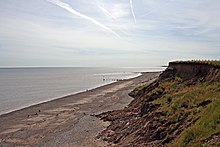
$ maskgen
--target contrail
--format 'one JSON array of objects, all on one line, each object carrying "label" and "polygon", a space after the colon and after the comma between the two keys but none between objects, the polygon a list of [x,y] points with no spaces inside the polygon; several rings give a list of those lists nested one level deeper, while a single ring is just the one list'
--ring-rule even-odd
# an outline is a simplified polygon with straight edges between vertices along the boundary
[{"label": "contrail", "polygon": [[133,8],[133,2],[134,1],[130,0],[130,6],[133,17],[135,23],[136,23],[136,19]]},{"label": "contrail", "polygon": [[120,35],[119,35],[115,32],[106,26],[94,19],[90,17],[80,13],[81,12],[78,12],[71,7],[70,5],[59,0],[47,0],[47,1],[52,3],[70,12],[75,15],[87,20],[90,21],[95,24],[108,31],[112,33],[119,38],[120,38]]},{"label": "contrail", "polygon": [[99,5],[97,7],[101,9],[104,13],[106,15],[112,18],[113,19],[115,19],[113,15],[107,10],[103,7]]}]

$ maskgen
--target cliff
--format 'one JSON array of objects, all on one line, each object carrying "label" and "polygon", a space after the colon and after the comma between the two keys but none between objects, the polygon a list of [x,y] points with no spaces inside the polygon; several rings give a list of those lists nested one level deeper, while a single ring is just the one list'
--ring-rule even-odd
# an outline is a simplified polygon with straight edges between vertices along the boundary
[{"label": "cliff", "polygon": [[116,146],[199,146],[220,145],[220,70],[219,65],[220,61],[211,61],[207,62],[195,61],[179,61],[177,62],[170,62],[168,68],[161,74],[157,80],[149,84],[140,86],[134,89],[129,95],[133,97],[134,99],[128,106],[122,110],[111,111],[98,115],[98,117],[106,121],[111,121],[111,125],[98,136],[100,138]]},{"label": "cliff", "polygon": [[175,76],[183,78],[185,80],[187,80],[195,78],[203,78],[207,81],[208,80],[213,81],[211,80],[216,80],[220,78],[218,72],[220,68],[220,64],[219,66],[216,62],[216,64],[209,64],[205,62],[185,62],[181,61],[183,62],[170,62],[169,64],[169,68],[173,69],[176,75]]}]

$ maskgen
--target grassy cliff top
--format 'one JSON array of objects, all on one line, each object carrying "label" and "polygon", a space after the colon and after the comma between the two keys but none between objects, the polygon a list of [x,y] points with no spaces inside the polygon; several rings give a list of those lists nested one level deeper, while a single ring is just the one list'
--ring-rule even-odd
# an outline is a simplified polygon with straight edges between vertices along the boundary
[{"label": "grassy cliff top", "polygon": [[169,63],[174,64],[179,64],[177,63],[182,64],[199,64],[210,65],[216,67],[220,67],[220,60],[191,60],[187,61],[174,61]]}]

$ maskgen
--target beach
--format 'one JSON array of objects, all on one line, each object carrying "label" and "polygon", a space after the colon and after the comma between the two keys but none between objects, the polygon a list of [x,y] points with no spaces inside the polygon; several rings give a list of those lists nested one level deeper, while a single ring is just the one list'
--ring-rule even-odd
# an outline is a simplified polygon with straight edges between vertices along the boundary
[{"label": "beach", "polygon": [[144,73],[140,76],[132,79],[124,80],[120,81],[83,92],[57,99],[47,102],[35,105],[0,116],[0,146],[77,146],[107,146],[108,143],[96,138],[97,135],[109,125],[109,122],[104,122],[95,117],[94,115],[111,110],[122,109],[131,102],[132,98],[127,94],[139,85],[152,81],[159,76],[160,72],[150,72],[148,73]]}]

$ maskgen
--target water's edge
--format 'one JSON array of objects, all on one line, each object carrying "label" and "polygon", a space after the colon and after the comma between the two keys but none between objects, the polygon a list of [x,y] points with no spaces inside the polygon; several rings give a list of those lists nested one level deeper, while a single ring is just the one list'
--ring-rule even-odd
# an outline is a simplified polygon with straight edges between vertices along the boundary
[{"label": "water's edge", "polygon": [[90,91],[101,88],[107,86],[111,86],[109,85],[115,84],[119,82],[123,82],[131,80],[139,77],[143,75],[146,72],[142,72],[138,73],[136,76],[130,77],[130,78],[118,81],[111,81],[111,82],[98,85],[95,86],[88,89],[83,90],[71,93],[66,94],[61,96],[56,96],[58,97],[51,98],[47,100],[35,103],[29,104],[30,105],[25,105],[16,109],[14,109],[4,112],[0,112],[0,116],[9,115],[12,113],[24,110],[25,109],[27,109],[34,106],[40,105],[46,103],[47,103],[61,99],[73,96],[73,95],[77,95],[82,93]]}]

